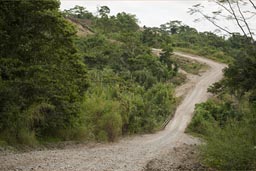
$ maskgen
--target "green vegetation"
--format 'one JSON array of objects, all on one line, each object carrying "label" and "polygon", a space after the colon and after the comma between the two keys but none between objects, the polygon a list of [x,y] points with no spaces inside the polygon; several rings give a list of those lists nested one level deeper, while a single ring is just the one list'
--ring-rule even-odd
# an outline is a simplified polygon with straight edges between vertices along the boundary
[{"label": "green vegetation", "polygon": [[[141,32],[134,15],[124,13],[120,13],[115,16],[109,16],[110,9],[105,6],[99,8],[99,17],[94,16],[83,7],[77,6],[61,13],[59,9],[60,1],[52,0],[31,2],[24,0],[0,2],[0,76],[0,141],[2,145],[6,144],[13,145],[17,144],[32,145],[46,141],[79,140],[114,141],[121,135],[157,131],[163,123],[174,111],[176,106],[173,90],[175,85],[171,82],[178,82],[176,78],[177,72],[177,65],[171,60],[172,48],[166,48],[160,58],[153,55],[150,47],[141,41]],[[67,19],[78,22],[84,21],[84,27],[94,33],[84,37],[78,37],[74,27]]]},{"label": "green vegetation", "polygon": [[[88,75],[90,87],[85,96],[82,113],[83,117],[90,119],[85,119],[86,127],[93,132],[93,137],[97,140],[107,140],[112,141],[122,134],[128,134],[148,132],[152,132],[158,130],[167,117],[174,112],[176,105],[176,100],[174,99],[173,86],[170,82],[175,76],[177,72],[176,68],[169,64],[173,62],[170,60],[171,51],[164,51],[166,56],[166,61],[151,54],[151,49],[140,42],[139,32],[122,32],[121,30],[120,34],[116,34],[116,41],[110,40],[107,35],[101,33],[81,38],[77,38],[76,43],[80,53],[88,67]],[[98,108],[100,103],[103,108]],[[112,129],[107,125],[113,125]],[[127,41],[128,38],[132,41]],[[103,123],[96,124],[102,121]],[[100,126],[95,127],[95,124]]]},{"label": "green vegetation", "polygon": [[256,85],[255,74],[256,76],[255,63],[256,49],[254,44],[249,40],[241,36],[239,41],[236,43],[243,42],[244,43],[239,45],[238,55],[240,56],[234,57],[235,61],[225,70],[225,78],[220,82],[209,88],[209,91],[216,94],[216,97],[196,106],[194,117],[188,128],[188,131],[203,137],[208,143],[202,146],[202,158],[205,163],[206,164],[221,170],[252,170],[256,169],[256,153],[255,149],[256,143],[256,136],[255,132],[256,128],[256,107],[255,94],[256,90],[255,83]]},{"label": "green vegetation", "polygon": [[[130,14],[120,13],[115,16],[109,16],[109,8],[104,6],[99,8],[99,18],[93,18],[91,27],[96,34],[85,37],[78,37],[75,41],[79,53],[83,58],[88,68],[88,78],[90,87],[85,95],[85,99],[82,106],[82,110],[81,114],[84,119],[85,127],[90,133],[92,138],[96,140],[113,141],[120,135],[129,134],[151,132],[155,131],[161,128],[162,123],[172,114],[173,114],[177,104],[175,99],[173,90],[176,83],[180,82],[177,77],[177,65],[170,57],[172,54],[172,48],[167,46],[163,51],[160,58],[152,54],[151,47],[141,42],[141,37],[142,33],[139,29],[135,16]],[[102,104],[100,109],[97,104]]]},{"label": "green vegetation", "polygon": [[[216,36],[212,35],[208,42],[205,38],[207,44],[212,40],[217,40],[210,43],[210,44],[216,47],[222,53],[233,58],[227,67],[224,72],[225,76],[223,80],[215,84],[209,88],[209,91],[215,94],[215,98],[211,99],[206,102],[196,106],[195,115],[191,123],[188,128],[188,131],[203,137],[208,142],[202,146],[202,159],[205,164],[220,170],[256,170],[256,153],[255,149],[256,143],[256,138],[255,134],[256,128],[256,100],[255,96],[256,88],[256,62],[256,50],[255,41],[252,35],[252,29],[247,20],[244,16],[245,12],[240,9],[242,5],[239,1],[228,1],[217,1],[216,3],[226,11],[233,11],[229,17],[223,15],[221,11],[214,13],[213,11],[213,16],[206,15],[203,11],[203,7],[199,4],[190,9],[190,14],[198,13],[216,26],[230,35],[230,37],[226,40],[216,39]],[[231,17],[235,20],[243,35],[242,35],[228,31],[224,26],[216,24],[216,19],[221,16],[227,19]],[[254,3],[251,0],[249,4],[255,7]],[[238,11],[234,10],[235,6],[239,9]],[[245,28],[240,24],[245,23]]]},{"label": "green vegetation", "polygon": [[185,58],[178,57],[180,56],[173,55],[172,57],[175,62],[176,62],[179,67],[180,68],[188,73],[194,74],[197,75],[206,70],[207,69],[207,65],[200,63],[194,60],[190,60]]},{"label": "green vegetation", "polygon": [[249,104],[245,97],[242,101],[243,104],[237,105],[232,101],[230,96],[228,96],[229,100],[225,99],[219,100],[221,99],[208,100],[207,102],[200,104],[196,106],[195,116],[189,126],[188,131],[196,134],[203,137],[208,143],[201,147],[202,155],[202,159],[204,163],[211,166],[221,170],[252,170],[256,168],[255,146],[256,138],[255,134],[256,126],[255,114],[256,108],[255,104]]},{"label": "green vegetation", "polygon": [[[17,144],[32,145],[46,141],[79,140],[114,141],[122,135],[153,132],[160,129],[165,120],[173,114],[178,101],[174,97],[174,87],[184,81],[184,76],[178,73],[179,67],[190,73],[198,74],[203,65],[186,61],[172,56],[172,50],[176,49],[205,56],[229,64],[229,68],[225,69],[225,79],[208,89],[217,96],[206,102],[196,106],[195,116],[187,130],[202,137],[208,142],[202,147],[202,154],[204,162],[212,167],[222,170],[256,169],[255,149],[256,143],[255,127],[256,123],[256,54],[255,41],[239,34],[233,34],[227,39],[208,32],[201,33],[190,27],[185,25],[178,21],[172,21],[162,25],[158,28],[139,28],[136,17],[126,13],[119,13],[114,16],[110,16],[110,9],[105,6],[99,8],[98,16],[94,16],[83,7],[77,6],[63,12],[59,11],[59,1],[55,0],[35,1],[17,0],[17,1],[0,1],[0,145],[13,145]],[[75,27],[66,20],[75,21],[92,33],[83,37],[76,36]],[[159,57],[152,54],[151,47],[164,49]]]},{"label": "green vegetation", "polygon": [[239,43],[234,40],[240,40],[238,35],[234,35],[226,40],[226,39],[215,34],[210,32],[202,32],[204,33],[199,32],[195,29],[183,24],[179,21],[171,21],[163,24],[158,28],[146,28],[145,26],[142,36],[142,42],[153,47],[157,48],[161,48],[165,47],[166,43],[173,46],[174,50],[186,52],[193,54],[198,55],[204,56],[214,60],[226,63],[231,63],[233,60],[233,54],[238,52],[234,46],[234,45]]},{"label": "green vegetation", "polygon": [[64,129],[68,130],[75,129],[79,118],[79,107],[84,93],[87,87],[86,74],[86,68],[80,57],[77,53],[73,42],[75,31],[74,27],[68,23],[58,10],[60,2],[51,0],[34,2],[30,1],[21,0],[19,1],[0,1],[0,33],[1,37],[0,46],[0,102],[1,106],[0,111],[0,139],[6,141],[10,144],[18,143],[25,144],[34,144],[36,141],[36,137],[47,136],[57,136],[58,132]]},{"label": "green vegetation", "polygon": [[[224,80],[214,85],[209,90],[216,94],[216,98],[210,100],[205,103],[200,104],[196,106],[195,115],[187,131],[204,138],[207,142],[202,148],[202,159],[204,163],[212,167],[222,170],[251,170],[256,169],[256,153],[255,148],[256,144],[255,133],[256,130],[255,125],[255,111],[256,73],[256,54],[255,41],[247,36],[233,33],[229,38],[220,37],[212,33],[207,32],[201,33],[196,30],[185,25],[178,21],[171,21],[158,28],[147,28],[144,30],[150,45],[157,48],[164,47],[161,42],[162,38],[169,34],[168,43],[176,50],[204,56],[214,60],[229,64],[229,67],[224,72],[225,76]],[[175,60],[175,55],[171,58],[184,70],[188,72],[197,73],[200,66],[186,65],[182,59]]]},{"label": "green vegetation", "polygon": [[[202,145],[202,159],[204,163],[219,170],[256,170],[256,120],[256,67],[256,43],[252,32],[255,28],[249,22],[249,18],[245,17],[247,12],[254,12],[256,7],[253,1],[248,1],[248,4],[243,4],[242,1],[233,1],[227,0],[223,1],[215,1],[217,5],[223,9],[219,11],[213,11],[211,16],[208,11],[204,13],[204,7],[199,4],[193,6],[190,10],[191,14],[197,13],[223,31],[231,36],[223,42],[214,41],[216,48],[221,49],[219,45],[221,45],[223,52],[234,59],[224,71],[224,79],[210,87],[209,91],[215,94],[214,98],[196,106],[195,115],[187,131],[195,133],[201,136],[206,140],[206,144]],[[220,18],[234,21],[243,35],[231,32],[224,26],[217,23]],[[250,8],[251,5],[252,10],[243,11],[242,7]],[[224,12],[230,12],[229,15],[225,15]]]}]

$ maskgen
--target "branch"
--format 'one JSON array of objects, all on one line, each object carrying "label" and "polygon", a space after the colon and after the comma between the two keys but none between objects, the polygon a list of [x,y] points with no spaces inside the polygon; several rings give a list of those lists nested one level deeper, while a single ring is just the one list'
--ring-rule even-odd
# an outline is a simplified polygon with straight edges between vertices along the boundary
[{"label": "branch", "polygon": [[209,16],[207,16],[204,14],[199,10],[198,11],[199,13],[210,22],[217,27],[223,31],[225,31],[227,33],[232,35],[233,33],[222,27],[218,25],[213,21],[211,20]]},{"label": "branch", "polygon": [[231,5],[230,0],[227,0],[228,3],[233,15],[234,16],[236,21],[238,25],[242,31],[245,37],[247,37],[247,35],[243,28],[238,20],[234,10],[233,9]]},{"label": "branch", "polygon": [[[217,1],[214,2],[223,8],[230,14],[233,16],[234,16],[234,15],[226,6],[221,3]],[[244,21],[239,18],[238,19],[240,21]],[[223,14],[222,17],[225,17]],[[231,18],[234,19],[235,19],[235,17]]]},{"label": "branch", "polygon": [[243,21],[245,24],[248,30],[252,40],[253,38],[253,36],[250,28],[242,12],[240,8],[239,3],[240,2],[236,1],[236,4],[238,8],[239,12],[243,19]]},{"label": "branch", "polygon": [[256,5],[251,1],[253,0],[249,0],[251,4],[252,4],[255,9],[256,9]]},{"label": "branch", "polygon": [[222,7],[228,12],[232,15],[234,14],[225,6],[219,2],[217,1],[214,2],[218,4],[218,5]]}]

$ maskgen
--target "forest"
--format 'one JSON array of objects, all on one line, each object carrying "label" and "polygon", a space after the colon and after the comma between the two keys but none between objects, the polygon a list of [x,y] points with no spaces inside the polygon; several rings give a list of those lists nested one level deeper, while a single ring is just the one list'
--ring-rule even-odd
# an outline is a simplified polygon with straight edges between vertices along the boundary
[{"label": "forest", "polygon": [[[255,169],[256,164],[256,43],[254,39],[238,33],[232,34],[227,38],[210,32],[200,32],[178,21],[170,21],[158,27],[140,27],[135,15],[123,12],[115,15],[110,15],[110,8],[102,5],[98,10],[98,15],[94,15],[83,6],[76,6],[68,10],[60,11],[60,2],[56,0],[33,1],[20,0],[16,1],[0,1],[0,146],[35,146],[49,142],[69,141],[86,141],[109,142],[117,141],[122,136],[146,133],[152,133],[161,129],[163,124],[167,118],[173,115],[179,102],[174,93],[176,87],[186,81],[178,71],[181,66],[175,59],[172,51],[182,51],[200,55],[229,65],[224,71],[224,78],[210,87],[208,91],[214,94],[207,102],[196,105],[194,118],[185,132],[203,138],[207,143],[200,147],[203,162],[208,166],[222,170],[230,169],[237,170],[245,169],[250,170]],[[85,27],[88,33],[80,35],[75,23]],[[152,48],[162,49],[162,53],[158,56],[152,53]]]}]

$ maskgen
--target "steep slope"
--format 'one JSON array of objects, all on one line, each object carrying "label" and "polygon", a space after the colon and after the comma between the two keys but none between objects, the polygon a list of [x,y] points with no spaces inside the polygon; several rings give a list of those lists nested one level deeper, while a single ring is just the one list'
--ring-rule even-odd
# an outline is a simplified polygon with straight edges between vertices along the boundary
[{"label": "steep slope", "polygon": [[94,34],[93,30],[90,28],[91,22],[91,20],[87,19],[81,19],[69,17],[66,19],[73,24],[74,24],[77,30],[77,35],[81,37],[85,37],[85,36]]}]

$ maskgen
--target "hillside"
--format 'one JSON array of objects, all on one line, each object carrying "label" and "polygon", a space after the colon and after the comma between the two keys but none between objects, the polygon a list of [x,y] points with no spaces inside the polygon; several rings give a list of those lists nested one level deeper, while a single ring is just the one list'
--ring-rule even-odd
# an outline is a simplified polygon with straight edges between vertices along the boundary
[{"label": "hillside", "polygon": [[77,31],[77,35],[83,37],[94,34],[94,31],[89,27],[92,25],[92,21],[88,19],[80,19],[72,17],[68,17],[67,20],[70,22],[74,25],[75,25]]}]

